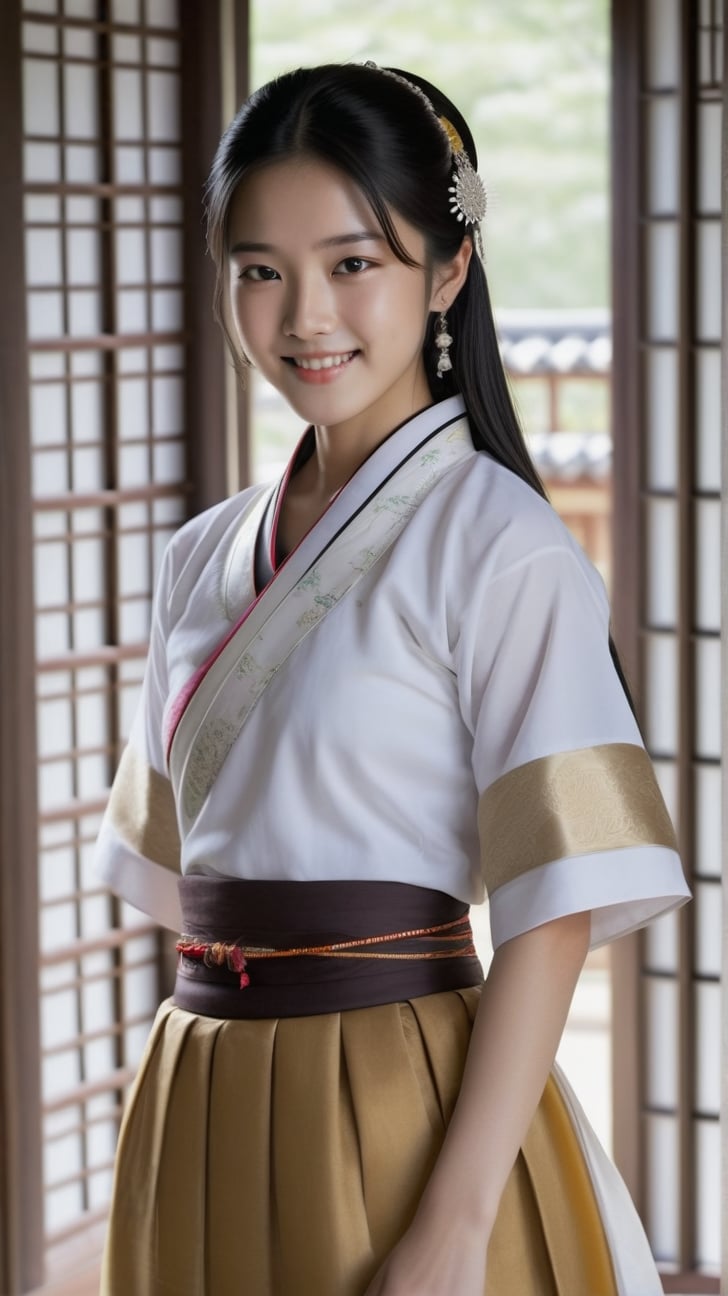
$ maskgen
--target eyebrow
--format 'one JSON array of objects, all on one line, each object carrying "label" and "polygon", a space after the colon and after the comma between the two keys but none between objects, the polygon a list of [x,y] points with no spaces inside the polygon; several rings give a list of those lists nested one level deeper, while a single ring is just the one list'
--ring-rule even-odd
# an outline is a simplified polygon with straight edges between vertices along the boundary
[{"label": "eyebrow", "polygon": [[[355,243],[368,241],[385,242],[384,234],[377,231],[356,231],[330,237],[320,241],[314,245],[315,250]],[[253,252],[272,253],[276,251],[274,245],[258,242],[250,242],[246,241],[234,244],[229,250],[230,255],[245,252]]]}]

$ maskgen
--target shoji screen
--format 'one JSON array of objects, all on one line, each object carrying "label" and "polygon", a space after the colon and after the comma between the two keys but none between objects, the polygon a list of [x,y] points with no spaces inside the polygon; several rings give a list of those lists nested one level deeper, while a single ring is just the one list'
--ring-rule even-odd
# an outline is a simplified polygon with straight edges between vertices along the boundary
[{"label": "shoji screen", "polygon": [[[695,892],[695,904],[653,926],[640,942],[634,974],[641,1025],[635,1088],[616,1077],[621,1100],[635,1103],[634,1131],[641,1153],[641,1181],[636,1184],[653,1248],[667,1270],[718,1272],[720,1227],[719,1094],[721,911],[720,550],[720,150],[723,66],[722,0],[644,0],[638,5],[615,4],[615,361],[616,455],[620,462],[616,506],[619,518],[617,568],[625,574],[618,596],[623,630],[631,631],[645,736],[677,824],[684,862]],[[621,1056],[628,1071],[631,1058],[622,1041]]]},{"label": "shoji screen", "polygon": [[108,1198],[121,1097],[133,1075],[159,995],[157,931],[138,912],[114,900],[101,888],[92,871],[93,844],[113,770],[130,722],[145,658],[154,573],[164,543],[186,514],[185,360],[179,14],[176,0],[24,0],[22,35],[26,268],[33,498],[39,826],[41,1029],[45,1221],[46,1244],[52,1249],[103,1218]]}]

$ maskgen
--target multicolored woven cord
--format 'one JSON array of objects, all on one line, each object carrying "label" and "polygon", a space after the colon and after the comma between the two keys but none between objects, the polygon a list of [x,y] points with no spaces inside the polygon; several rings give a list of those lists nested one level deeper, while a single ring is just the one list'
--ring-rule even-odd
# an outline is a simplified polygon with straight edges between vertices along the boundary
[{"label": "multicolored woven cord", "polygon": [[[466,914],[457,919],[433,926],[315,946],[302,946],[282,949],[225,942],[207,942],[196,936],[182,934],[176,945],[179,954],[202,961],[208,968],[225,966],[239,975],[241,989],[250,985],[250,976],[246,969],[249,959],[276,959],[300,956],[402,960],[426,960],[472,956],[476,954],[469,918]],[[373,950],[369,947],[413,938],[452,943],[453,948],[417,951]]]}]

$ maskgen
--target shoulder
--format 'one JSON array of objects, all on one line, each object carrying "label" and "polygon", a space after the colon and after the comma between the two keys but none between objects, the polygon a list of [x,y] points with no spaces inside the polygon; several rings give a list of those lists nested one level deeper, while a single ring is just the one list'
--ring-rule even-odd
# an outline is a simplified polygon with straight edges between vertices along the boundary
[{"label": "shoulder", "polygon": [[200,573],[211,561],[215,561],[221,549],[226,549],[226,541],[237,529],[247,510],[257,502],[269,489],[269,485],[255,485],[217,503],[186,521],[170,538],[163,554],[159,577],[160,595],[169,599],[181,582],[185,585],[194,584]]},{"label": "shoulder", "polygon": [[588,588],[602,610],[608,612],[608,600],[602,577],[553,506],[520,477],[485,453],[477,451],[447,474],[439,485],[433,502],[441,524],[443,559],[461,588],[482,589],[502,580],[517,583],[520,576],[541,575],[547,585],[569,578]]}]

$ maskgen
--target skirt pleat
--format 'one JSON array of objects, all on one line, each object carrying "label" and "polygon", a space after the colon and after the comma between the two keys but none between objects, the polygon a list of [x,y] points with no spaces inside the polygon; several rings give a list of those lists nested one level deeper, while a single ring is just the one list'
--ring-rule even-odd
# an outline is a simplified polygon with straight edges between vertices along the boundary
[{"label": "skirt pleat", "polygon": [[[370,1008],[274,1020],[221,1020],[194,1015],[165,1002],[159,1009],[124,1118],[117,1153],[114,1192],[102,1277],[101,1296],[216,1296],[240,1291],[249,1296],[359,1296],[410,1223],[441,1146],[457,1096],[480,991],[478,986]],[[617,1285],[599,1207],[569,1109],[552,1077],[503,1195],[489,1248],[486,1296],[652,1296],[652,1287],[632,1291]]]}]

